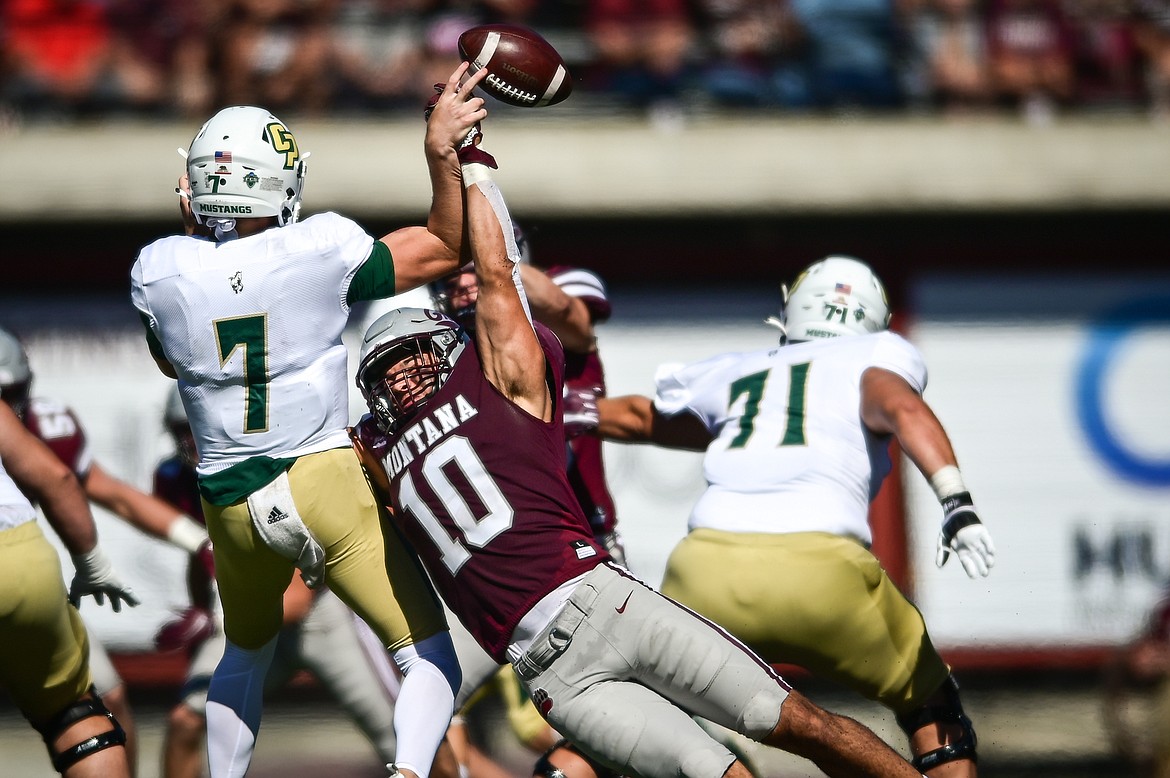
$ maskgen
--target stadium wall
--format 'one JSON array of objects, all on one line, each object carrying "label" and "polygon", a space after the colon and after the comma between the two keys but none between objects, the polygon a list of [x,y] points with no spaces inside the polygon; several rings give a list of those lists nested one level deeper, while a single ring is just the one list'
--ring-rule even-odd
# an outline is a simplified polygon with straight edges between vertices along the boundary
[{"label": "stadium wall", "polygon": [[[1128,278],[1106,284],[995,277],[980,281],[932,274],[916,281],[909,289],[902,329],[923,351],[931,374],[926,396],[951,432],[965,475],[1001,553],[992,577],[971,582],[954,563],[939,571],[932,563],[940,508],[912,465],[902,463],[907,546],[893,549],[908,561],[906,580],[943,651],[973,664],[1013,665],[1093,660],[1131,635],[1170,573],[1170,440],[1170,412],[1163,389],[1170,381],[1170,279]],[[155,369],[135,326],[97,330],[83,321],[124,317],[123,301],[111,298],[79,305],[77,300],[6,301],[3,307],[27,339],[37,394],[66,400],[85,423],[98,461],[114,473],[148,489],[153,464],[170,450],[160,420],[168,382]],[[773,345],[776,333],[761,322],[776,307],[773,293],[760,288],[657,293],[614,289],[615,319],[599,329],[612,394],[652,392],[654,371],[660,364]],[[700,455],[610,444],[607,450],[610,477],[633,570],[648,581],[659,582],[671,547],[684,534],[690,506],[703,488]],[[156,626],[185,603],[182,554],[103,515],[99,525],[119,569],[143,596],[143,606],[126,615],[85,605],[87,618],[99,636],[123,652],[148,650]],[[355,391],[351,404],[356,418],[362,407]]]}]

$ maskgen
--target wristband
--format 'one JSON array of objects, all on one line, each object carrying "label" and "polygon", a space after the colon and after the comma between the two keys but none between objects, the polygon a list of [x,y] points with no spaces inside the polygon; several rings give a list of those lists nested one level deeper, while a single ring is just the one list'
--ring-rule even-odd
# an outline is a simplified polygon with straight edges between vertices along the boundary
[{"label": "wristband", "polygon": [[461,165],[461,169],[462,177],[465,188],[469,188],[475,184],[486,181],[491,181],[490,169],[487,165],[477,162],[466,163]]},{"label": "wristband", "polygon": [[79,554],[71,555],[71,559],[77,572],[82,574],[91,580],[103,577],[111,571],[112,567],[110,562],[99,545],[95,545],[90,551]]},{"label": "wristband", "polygon": [[982,523],[975,510],[970,494],[964,491],[945,498],[941,501],[944,513],[941,531],[944,545],[949,546],[960,530],[969,526]]},{"label": "wristband", "polygon": [[947,497],[968,491],[958,467],[953,465],[946,465],[929,477],[930,485],[940,501],[944,501]]},{"label": "wristband", "polygon": [[944,523],[950,521],[955,514],[964,511],[974,513],[974,506],[973,501],[969,492],[964,491],[944,498],[940,501],[944,512]]},{"label": "wristband", "polygon": [[207,530],[187,515],[180,514],[168,527],[166,539],[172,544],[185,551],[189,554],[195,554],[208,538]]}]

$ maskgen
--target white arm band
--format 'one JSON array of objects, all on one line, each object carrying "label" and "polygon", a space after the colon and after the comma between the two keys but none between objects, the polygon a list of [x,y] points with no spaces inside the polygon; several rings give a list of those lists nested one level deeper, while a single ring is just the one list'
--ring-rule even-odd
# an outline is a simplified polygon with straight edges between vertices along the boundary
[{"label": "white arm band", "polygon": [[955,494],[968,491],[958,467],[948,464],[929,477],[929,482],[937,497],[941,501]]},{"label": "white arm band", "polygon": [[476,162],[461,164],[461,169],[462,177],[465,188],[469,188],[473,185],[485,181],[491,181],[491,168],[481,163]]},{"label": "white arm band", "polygon": [[[513,264],[512,278],[528,321],[532,321],[531,311],[519,272],[520,253],[515,238],[515,232],[508,208],[498,185],[489,177],[485,175],[483,179],[475,182],[493,209],[499,221],[505,240],[507,255]],[[491,169],[477,163],[463,165],[465,185],[470,186],[467,182],[467,169],[473,167],[481,167],[486,171]]]},{"label": "white arm band", "polygon": [[167,528],[167,540],[174,545],[184,550],[189,554],[195,554],[208,539],[208,534],[205,528],[186,515],[181,515]]}]

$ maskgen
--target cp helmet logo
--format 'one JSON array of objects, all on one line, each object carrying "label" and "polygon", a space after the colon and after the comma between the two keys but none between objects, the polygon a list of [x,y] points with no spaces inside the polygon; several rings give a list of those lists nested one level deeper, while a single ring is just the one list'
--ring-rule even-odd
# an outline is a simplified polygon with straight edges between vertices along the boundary
[{"label": "cp helmet logo", "polygon": [[283,169],[292,170],[300,155],[296,141],[292,133],[280,123],[274,122],[266,126],[271,144],[278,153],[284,154],[285,158]]}]

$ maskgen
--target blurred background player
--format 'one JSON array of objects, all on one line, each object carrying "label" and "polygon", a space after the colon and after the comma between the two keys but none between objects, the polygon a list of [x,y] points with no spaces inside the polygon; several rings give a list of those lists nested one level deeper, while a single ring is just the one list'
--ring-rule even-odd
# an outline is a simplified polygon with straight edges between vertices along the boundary
[{"label": "blurred background player", "polygon": [[310,587],[324,582],[372,627],[405,675],[394,718],[398,746],[394,770],[425,778],[449,723],[459,674],[443,611],[427,579],[394,533],[382,534],[381,513],[348,438],[347,351],[341,338],[355,302],[386,297],[442,277],[459,267],[464,223],[460,158],[475,154],[480,121],[488,115],[474,89],[487,70],[467,77],[467,63],[461,63],[434,95],[423,140],[432,196],[426,226],[405,226],[376,239],[353,220],[331,211],[299,220],[306,159],[289,127],[262,107],[233,105],[211,116],[191,141],[178,192],[184,233],[158,239],[140,249],[131,270],[131,300],[141,316],[150,352],[162,374],[176,378],[200,454],[196,474],[214,554],[227,643],[207,693],[208,762],[213,776],[243,775],[251,762],[263,712],[263,686],[283,623],[283,597],[295,568]]},{"label": "blurred background player", "polygon": [[[81,596],[91,593],[100,605],[107,595],[115,611],[120,611],[122,602],[138,604],[132,592],[120,582],[101,550],[86,497],[72,472],[37,438],[26,429],[9,407],[0,403],[0,683],[44,740],[54,767],[67,778],[124,778],[131,775],[123,730],[94,690],[88,665],[87,632],[75,607]],[[38,499],[49,522],[75,561],[76,575],[67,594],[59,557],[40,529],[35,510],[26,493]]]},{"label": "blurred background player", "polygon": [[[295,575],[283,598],[284,626],[278,638],[273,664],[265,681],[267,691],[280,688],[299,671],[308,670],[330,693],[374,746],[382,764],[394,762],[395,744],[393,725],[394,704],[401,678],[370,630],[327,587],[311,590]],[[191,660],[182,690],[182,700],[170,711],[163,752],[163,778],[194,778],[202,774],[208,684],[226,644],[221,622],[213,610],[214,584],[201,565],[192,565],[188,575],[192,607],[160,630],[156,643],[161,651],[189,651]],[[203,521],[195,468],[197,460],[193,436],[176,386],[171,388],[166,401],[164,423],[175,444],[175,453],[160,463],[154,473],[154,494]]]},{"label": "blurred background player", "polygon": [[453,611],[497,663],[511,662],[548,723],[612,769],[649,778],[686,774],[695,778],[743,778],[749,773],[731,752],[706,735],[690,717],[695,712],[764,743],[801,754],[832,775],[919,776],[915,770],[865,727],[812,705],[739,642],[636,579],[596,542],[566,478],[562,411],[563,353],[555,335],[530,317],[515,264],[519,259],[506,206],[486,164],[463,164],[469,244],[479,291],[474,339],[451,318],[433,310],[405,309],[384,315],[365,335],[357,379],[372,413],[355,432],[355,440],[372,480],[391,502],[394,524],[404,533]]},{"label": "blurred background player", "polygon": [[[46,443],[56,456],[72,470],[82,485],[89,500],[151,536],[165,540],[194,556],[201,565],[210,566],[211,552],[206,530],[189,515],[111,475],[95,461],[80,420],[68,406],[56,400],[31,396],[33,373],[23,345],[11,332],[0,328],[0,399],[14,411],[29,431]],[[137,767],[137,734],[125,686],[100,641],[89,640],[90,666],[98,693],[120,722],[126,733],[126,749],[133,773]]]},{"label": "blurred background player", "polygon": [[930,641],[922,616],[897,588],[868,549],[872,540],[867,508],[891,467],[889,445],[892,438],[930,481],[945,513],[936,551],[939,567],[954,553],[969,577],[987,576],[995,557],[990,535],[978,517],[945,430],[922,397],[927,371],[919,351],[888,328],[890,317],[884,286],[868,266],[852,257],[830,256],[805,269],[785,296],[779,319],[769,320],[783,332],[779,349],[723,354],[684,366],[662,366],[656,377],[656,397],[630,396],[599,400],[600,432],[606,439],[706,451],[703,467],[709,486],[691,511],[688,534],[670,554],[662,591],[730,631],[771,663],[793,663],[889,706],[909,738],[917,767],[932,777],[976,775],[976,736],[962,708],[955,680]]}]

